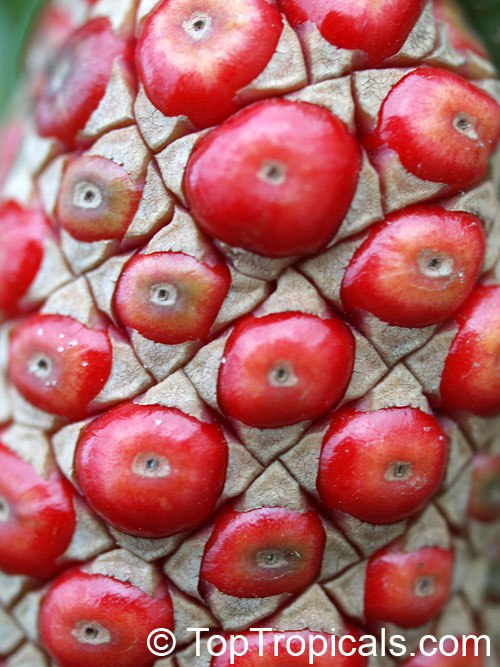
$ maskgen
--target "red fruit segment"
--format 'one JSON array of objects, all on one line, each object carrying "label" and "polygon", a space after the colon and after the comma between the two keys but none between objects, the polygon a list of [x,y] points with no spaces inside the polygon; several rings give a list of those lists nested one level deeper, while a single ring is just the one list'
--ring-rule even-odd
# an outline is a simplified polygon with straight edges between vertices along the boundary
[{"label": "red fruit segment", "polygon": [[399,51],[420,16],[424,4],[423,0],[384,0],[376,2],[369,0],[290,0],[279,0],[279,4],[292,26],[299,28],[308,22],[314,23],[325,39],[336,47],[351,50],[358,50],[364,53],[363,65],[372,67],[376,66]]},{"label": "red fruit segment", "polygon": [[365,588],[365,615],[370,622],[391,622],[406,628],[418,627],[433,619],[449,599],[453,567],[453,556],[450,551],[434,547],[425,547],[415,552],[405,553],[399,544],[395,543],[373,555],[369,560]]},{"label": "red fruit segment", "polygon": [[13,333],[10,347],[9,368],[10,378],[20,393],[31,403],[42,410],[74,420],[85,418],[88,413],[88,405],[100,392],[110,375],[112,362],[112,353],[110,341],[105,332],[91,329],[70,317],[55,315],[34,315],[16,327]]},{"label": "red fruit segment", "polygon": [[386,524],[395,523],[408,517],[420,509],[438,489],[445,473],[447,460],[447,438],[435,418],[415,408],[403,407],[378,410],[374,412],[359,412],[349,407],[335,414],[329,429],[325,435],[319,465],[317,488],[322,503],[327,509],[345,512],[365,522],[376,524]]},{"label": "red fruit segment", "polygon": [[499,370],[500,350],[500,286],[489,286],[479,285],[457,314],[456,320],[459,329],[446,360],[441,380],[440,390],[442,405],[448,410],[466,410],[482,416],[494,415],[500,412],[500,374]]},{"label": "red fruit segment", "polygon": [[354,360],[354,339],[346,325],[337,317],[325,320],[312,315],[290,312],[257,317],[250,316],[238,322],[227,342],[218,378],[218,399],[221,409],[232,418],[258,428],[275,428],[317,418],[332,409],[343,398],[352,375]]},{"label": "red fruit segment", "polygon": [[56,215],[61,226],[75,238],[81,241],[90,242],[112,239],[122,239],[133,219],[139,205],[142,190],[122,167],[111,160],[98,156],[83,155],[70,161],[65,171],[58,200]]},{"label": "red fruit segment", "polygon": [[433,655],[425,655],[420,653],[404,662],[405,667],[485,667],[484,654],[482,649],[476,656],[475,638],[471,636],[464,636],[455,638],[450,637],[443,640],[442,651],[437,648],[437,642],[431,642],[425,645],[425,650],[427,654],[436,653]]},{"label": "red fruit segment", "polygon": [[71,542],[76,525],[76,518],[73,506],[71,487],[61,476],[55,466],[43,479],[33,468],[0,442],[0,567],[5,573],[43,578],[52,577],[61,567],[59,560]]},{"label": "red fruit segment", "polygon": [[483,522],[494,521],[500,518],[500,455],[477,454],[473,461],[472,485],[469,500],[469,515],[475,519]]},{"label": "red fruit segment", "polygon": [[500,134],[500,107],[491,97],[461,77],[441,69],[422,67],[406,75],[392,90],[383,104],[378,127],[374,135],[368,142],[369,148],[385,145],[397,153],[403,165],[408,171],[422,179],[449,185],[454,189],[466,188],[479,181],[485,175],[489,158],[497,145]]},{"label": "red fruit segment", "polygon": [[[258,632],[242,633],[248,645],[248,651],[243,655],[234,657],[232,662],[229,650],[219,657],[214,657],[211,662],[211,667],[229,667],[233,664],[237,667],[308,667],[313,664],[317,667],[363,667],[367,666],[367,659],[357,654],[350,656],[342,655],[356,649],[356,644],[359,634],[349,629],[349,634],[354,640],[347,639],[340,641],[340,636],[318,632],[311,632],[307,630],[276,632],[264,632],[260,642]],[[241,640],[235,640],[235,650],[242,654],[247,645]],[[310,652],[313,657],[311,662]]]},{"label": "red fruit segment", "polygon": [[37,103],[36,118],[38,130],[42,136],[54,137],[72,146],[78,134],[84,127],[105,93],[115,59],[120,58],[126,61],[132,58],[131,41],[113,34],[109,20],[105,18],[95,18],[73,33],[65,43],[53,65],[48,82]]},{"label": "red fruit segment", "polygon": [[266,256],[275,257],[310,254],[318,250],[334,237],[347,211],[355,191],[360,165],[360,153],[356,142],[343,123],[325,109],[310,104],[278,100],[260,102],[241,112],[199,141],[188,164],[185,180],[185,192],[195,218],[208,234],[222,241]]},{"label": "red fruit segment", "polygon": [[174,629],[172,602],[166,586],[161,582],[153,598],[133,585],[101,575],[93,575],[73,569],[58,577],[42,602],[39,625],[43,644],[53,659],[62,667],[151,667],[156,657],[148,650],[147,637],[156,628]]},{"label": "red fruit segment", "polygon": [[115,311],[123,326],[137,330],[142,336],[159,343],[174,345],[189,341],[206,339],[230,288],[231,278],[227,266],[222,261],[210,262],[203,262],[183,253],[158,252],[158,253],[136,255],[126,266],[118,283],[114,299]]},{"label": "red fruit segment", "polygon": [[44,252],[44,241],[50,233],[45,216],[40,211],[25,209],[14,202],[7,202],[0,209],[0,319],[16,316],[24,310],[22,300],[36,277],[42,263]]},{"label": "red fruit segment", "polygon": [[237,109],[237,93],[261,74],[274,54],[283,28],[282,18],[273,3],[263,0],[169,0],[161,3],[157,10],[147,19],[137,47],[136,62],[139,76],[148,96],[155,106],[167,116],[186,115],[199,129],[220,123]]},{"label": "red fruit segment", "polygon": [[94,421],[84,432],[78,446],[76,457],[76,472],[82,490],[90,504],[108,523],[125,532],[145,537],[164,537],[192,529],[206,521],[213,512],[224,486],[228,456],[227,445],[219,425],[201,422],[175,409],[152,406],[128,404],[116,408]]},{"label": "red fruit segment", "polygon": [[482,58],[488,59],[488,55],[485,49],[471,29],[467,24],[467,20],[461,8],[455,3],[448,0],[434,0],[433,3],[434,14],[438,20],[446,25],[451,44],[456,51],[463,52],[466,56],[468,52],[474,53]]},{"label": "red fruit segment", "polygon": [[262,508],[245,512],[228,511],[220,517],[206,546],[201,567],[200,577],[202,589],[209,583],[227,595],[245,598],[262,598],[287,593],[297,593],[315,580],[320,569],[325,542],[325,533],[317,514],[312,511],[301,513],[282,508]]},{"label": "red fruit segment", "polygon": [[345,273],[342,285],[341,296],[344,307],[353,314],[358,310],[370,312],[383,321],[395,326],[406,327],[423,327],[444,321],[452,316],[470,294],[480,274],[485,250],[485,234],[480,220],[475,216],[461,212],[449,212],[437,207],[422,207],[408,209],[391,215],[382,223],[373,227],[369,235],[354,255]]}]

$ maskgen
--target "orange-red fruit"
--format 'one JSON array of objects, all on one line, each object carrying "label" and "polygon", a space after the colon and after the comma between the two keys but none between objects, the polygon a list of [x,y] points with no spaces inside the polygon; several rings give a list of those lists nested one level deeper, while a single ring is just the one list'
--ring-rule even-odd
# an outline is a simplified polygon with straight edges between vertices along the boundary
[{"label": "orange-red fruit", "polygon": [[6,574],[25,575],[37,578],[45,578],[53,576],[62,566],[60,559],[70,544],[76,525],[76,518],[73,506],[71,487],[61,476],[55,466],[51,467],[43,479],[33,467],[0,442],[0,567]]},{"label": "orange-red fruit", "polygon": [[485,235],[481,222],[476,216],[461,212],[448,211],[435,206],[418,206],[388,216],[385,221],[373,227],[368,236],[354,255],[344,275],[341,292],[342,303],[348,311],[359,316],[365,311],[392,325],[402,327],[423,327],[441,322],[451,317],[470,294],[480,274],[485,250]]},{"label": "orange-red fruit", "polygon": [[91,329],[70,317],[57,315],[33,315],[15,328],[12,335],[9,359],[9,372],[12,382],[25,399],[41,410],[75,420],[82,419],[88,414],[89,404],[100,392],[110,375],[112,362],[112,350],[108,335],[103,331]]},{"label": "orange-red fruit", "polygon": [[436,18],[446,26],[452,47],[466,57],[472,53],[484,59],[488,58],[487,52],[477,36],[472,32],[470,26],[468,26],[463,12],[458,5],[450,0],[433,0],[433,7]]},{"label": "orange-red fruit", "polygon": [[[405,667],[485,667],[484,652],[481,647],[480,651],[476,651],[476,639],[473,635],[464,636],[457,637],[437,638],[438,641],[427,642],[424,648],[427,655],[420,653],[404,662]],[[481,646],[481,640],[477,644]],[[440,650],[438,645],[442,646]]]},{"label": "orange-red fruit", "polygon": [[332,1],[318,0],[279,0],[279,4],[292,26],[304,30],[308,30],[308,23],[314,24],[326,40],[338,48],[361,51],[356,65],[374,67],[399,51],[420,16],[424,4],[423,0],[383,0],[375,3],[371,0],[336,0]]},{"label": "orange-red fruit", "polygon": [[14,317],[28,309],[28,305],[23,303],[23,299],[34,281],[42,264],[44,253],[44,242],[50,235],[47,219],[42,212],[34,209],[27,209],[14,202],[6,202],[0,209],[0,320]]},{"label": "orange-red fruit", "polygon": [[233,660],[229,650],[225,651],[221,656],[212,658],[211,667],[229,667],[233,664],[237,667],[308,667],[313,664],[317,667],[366,667],[368,661],[356,651],[359,634],[350,628],[345,635],[335,635],[322,632],[312,632],[308,630],[269,632],[264,632],[261,639],[256,631],[243,633],[244,642],[241,638],[234,641],[236,655]]},{"label": "orange-red fruit", "polygon": [[98,156],[83,155],[69,160],[63,177],[56,210],[56,217],[61,226],[76,239],[85,242],[93,242],[112,239],[121,240],[125,234],[138,208],[143,188],[133,180],[123,167],[108,159]]},{"label": "orange-red fruit", "polygon": [[195,528],[207,520],[212,513],[224,487],[228,456],[227,445],[220,427],[213,423],[202,422],[175,409],[149,405],[125,404],[110,411],[90,424],[83,433],[76,452],[76,472],[79,484],[90,505],[110,524],[122,531],[144,537],[165,537]]},{"label": "orange-red fruit", "polygon": [[458,330],[445,363],[440,386],[441,403],[446,410],[464,410],[483,416],[492,416],[500,412],[500,375],[499,370],[500,348],[500,286],[494,285],[488,286],[480,284],[475,290],[457,314],[456,319]]},{"label": "orange-red fruit", "polygon": [[472,186],[485,176],[489,159],[497,144],[500,136],[500,107],[494,99],[461,77],[448,71],[430,67],[421,67],[406,75],[391,91],[383,103],[377,127],[373,135],[367,141],[367,147],[374,149],[384,147],[394,150],[405,168],[411,173],[422,179],[448,185],[454,191]]},{"label": "orange-red fruit", "polygon": [[118,282],[114,298],[114,308],[119,319],[124,326],[138,331],[142,336],[159,343],[175,345],[190,341],[206,339],[230,288],[231,280],[230,273],[225,263],[219,260],[213,261],[201,261],[189,255],[179,252],[160,252],[149,254],[140,254],[133,257],[125,267]]},{"label": "orange-red fruit", "polygon": [[383,409],[372,412],[361,412],[349,407],[336,413],[324,438],[319,464],[317,487],[322,505],[329,510],[345,512],[365,522],[376,524],[386,524],[395,523],[408,517],[420,509],[438,489],[445,474],[447,459],[447,439],[438,422],[433,416],[411,407],[398,407]]},{"label": "orange-red fruit", "polygon": [[354,338],[348,327],[338,318],[323,319],[312,315],[294,312],[287,312],[258,317],[250,316],[238,322],[227,342],[218,378],[218,401],[222,411],[230,417],[257,428],[275,428],[318,418],[336,406],[344,395],[351,378],[354,364]]},{"label": "orange-red fruit", "polygon": [[73,33],[65,43],[54,63],[45,87],[38,100],[36,110],[36,120],[39,133],[46,137],[55,137],[71,147],[79,140],[78,136],[103,97],[109,81],[114,61],[118,59],[125,63],[132,58],[132,40],[116,36],[112,29],[108,19],[100,17],[91,20]]},{"label": "orange-red fruit", "polygon": [[52,658],[61,667],[151,667],[156,658],[148,649],[147,642],[148,634],[157,628],[174,629],[172,602],[166,585],[162,582],[158,583],[153,594],[149,596],[141,589],[129,583],[98,574],[90,574],[81,569],[74,568],[67,571],[54,582],[42,602],[39,624],[41,637],[44,646]]},{"label": "orange-red fruit", "polygon": [[278,257],[309,254],[317,251],[334,237],[348,209],[355,191],[360,165],[360,147],[342,122],[325,109],[311,104],[281,100],[270,100],[253,105],[231,118],[199,141],[188,164],[185,179],[185,191],[188,202],[197,221],[207,234],[221,241],[265,256]]},{"label": "orange-red fruit", "polygon": [[449,599],[453,569],[453,555],[451,551],[435,547],[425,547],[413,552],[404,552],[401,543],[397,542],[373,554],[368,563],[365,587],[365,615],[369,621],[379,623],[394,623],[401,627],[410,628],[422,626],[435,617]]},{"label": "orange-red fruit", "polygon": [[485,522],[494,521],[500,518],[500,455],[493,455],[484,453],[476,455],[473,461],[472,482],[469,500],[469,515],[476,520]]},{"label": "orange-red fruit", "polygon": [[325,533],[318,515],[313,511],[301,513],[283,508],[263,508],[242,512],[228,510],[217,520],[212,534],[206,546],[201,567],[200,578],[202,590],[210,584],[227,595],[245,598],[262,598],[287,593],[298,593],[315,580],[320,570],[325,542]]},{"label": "orange-red fruit", "polygon": [[166,0],[147,18],[137,46],[136,61],[139,77],[150,100],[166,116],[187,116],[199,129],[220,123],[237,110],[240,102],[238,96],[265,68],[275,52],[283,27],[282,17],[272,2],[260,0]]}]

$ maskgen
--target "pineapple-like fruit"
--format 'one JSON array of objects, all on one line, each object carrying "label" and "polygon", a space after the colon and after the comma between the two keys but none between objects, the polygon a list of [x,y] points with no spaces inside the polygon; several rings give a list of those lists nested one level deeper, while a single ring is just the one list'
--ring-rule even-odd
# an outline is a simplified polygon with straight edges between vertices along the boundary
[{"label": "pineapple-like fruit", "polygon": [[[0,232],[0,656],[7,667],[194,667],[318,665],[328,667],[498,667],[500,614],[494,577],[500,549],[500,165],[494,154],[500,135],[500,84],[484,51],[451,2],[419,0],[55,0],[44,11],[26,57],[27,78],[2,137]],[[464,636],[491,635],[492,653],[475,656],[471,644],[461,657],[423,655],[419,641],[426,634],[444,637],[447,653]],[[371,653],[332,657],[331,647],[365,634],[377,637]],[[152,634],[157,627],[175,633],[177,648],[160,658],[168,639]],[[395,633],[405,639],[405,654],[390,644]],[[230,635],[241,635],[231,650]]]}]

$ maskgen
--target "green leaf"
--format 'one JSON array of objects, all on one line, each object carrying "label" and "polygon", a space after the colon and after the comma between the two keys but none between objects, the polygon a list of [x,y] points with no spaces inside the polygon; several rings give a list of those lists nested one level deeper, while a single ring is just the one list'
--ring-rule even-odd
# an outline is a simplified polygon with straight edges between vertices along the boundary
[{"label": "green leaf", "polygon": [[489,51],[497,66],[500,67],[500,4],[499,0],[460,0],[472,24],[476,30],[482,37],[488,47]]}]

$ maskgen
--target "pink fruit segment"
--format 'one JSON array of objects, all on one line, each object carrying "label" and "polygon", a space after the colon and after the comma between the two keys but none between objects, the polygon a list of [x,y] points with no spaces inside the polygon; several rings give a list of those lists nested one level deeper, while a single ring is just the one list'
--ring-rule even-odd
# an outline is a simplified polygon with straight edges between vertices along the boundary
[{"label": "pink fruit segment", "polygon": [[159,343],[174,345],[196,340],[206,340],[230,287],[231,277],[226,264],[220,260],[205,262],[180,252],[176,253],[137,254],[126,266],[120,278],[114,298],[117,315],[124,326],[138,331],[142,336]]},{"label": "pink fruit segment", "polygon": [[16,316],[27,309],[21,301],[36,278],[44,257],[44,240],[49,237],[50,231],[46,217],[42,212],[34,209],[26,209],[14,202],[6,202],[0,209],[0,319]]},{"label": "pink fruit segment", "polygon": [[103,331],[91,329],[70,317],[55,315],[34,315],[23,322],[14,330],[11,341],[9,370],[10,378],[17,389],[28,401],[41,410],[75,420],[81,419],[87,416],[89,403],[100,393],[111,373],[112,357],[111,345],[107,334]]},{"label": "pink fruit segment", "polygon": [[328,510],[336,510],[348,513],[362,521],[374,524],[391,524],[404,519],[416,512],[432,497],[439,487],[445,473],[448,453],[447,438],[434,417],[414,408],[391,408],[369,412],[359,412],[349,407],[336,413],[324,438],[318,471],[317,486],[321,501]]},{"label": "pink fruit segment", "polygon": [[435,617],[449,599],[453,567],[453,555],[451,551],[435,547],[425,547],[415,552],[405,553],[397,542],[374,554],[369,561],[365,589],[365,615],[370,622],[387,623],[391,622],[406,628],[420,627]]},{"label": "pink fruit segment", "polygon": [[325,542],[325,533],[317,514],[312,511],[301,513],[282,508],[266,508],[244,512],[226,511],[218,520],[204,551],[200,577],[202,589],[209,583],[227,595],[246,598],[268,597],[285,593],[296,593],[302,590],[316,578],[320,569]]},{"label": "pink fruit segment", "polygon": [[374,226],[366,239],[355,254],[344,275],[341,296],[344,307],[352,314],[362,317],[363,311],[372,313],[384,322],[401,327],[424,327],[441,322],[452,316],[470,294],[480,274],[485,252],[485,235],[481,221],[475,216],[461,212],[450,212],[435,206],[420,206],[390,215],[384,222]]},{"label": "pink fruit segment", "polygon": [[309,22],[315,25],[325,39],[338,48],[361,51],[362,55],[359,65],[374,67],[399,51],[418,19],[424,4],[423,0],[383,0],[376,2],[369,0],[336,0],[332,3],[321,0],[279,0],[280,6],[293,26],[306,28]]},{"label": "pink fruit segment", "polygon": [[78,240],[88,242],[114,239],[121,240],[125,234],[138,208],[141,196],[142,187],[133,181],[125,169],[111,160],[98,156],[90,156],[84,155],[71,160],[65,171],[59,195],[56,214],[58,221],[65,230]]},{"label": "pink fruit segment", "polygon": [[62,477],[54,465],[44,479],[33,468],[0,442],[0,568],[6,573],[43,578],[51,577],[61,569],[62,564],[59,560],[70,544],[76,525],[76,518],[73,506],[71,487]]},{"label": "pink fruit segment", "polygon": [[448,410],[462,410],[485,416],[497,414],[500,410],[500,374],[498,370],[498,361],[500,357],[500,286],[479,285],[472,294],[456,316],[458,331],[446,360],[442,376],[440,388],[442,405]]},{"label": "pink fruit segment", "polygon": [[406,75],[392,90],[383,104],[377,130],[367,143],[370,148],[386,146],[396,152],[404,167],[411,173],[424,180],[445,184],[456,190],[472,186],[484,177],[489,159],[497,144],[500,136],[500,107],[491,97],[461,77],[441,69],[426,67],[421,67]]},{"label": "pink fruit segment", "polygon": [[71,147],[78,141],[78,134],[83,128],[104,95],[108,84],[115,58],[127,63],[132,57],[131,40],[118,37],[112,32],[109,20],[105,18],[95,18],[73,33],[63,46],[54,64],[45,87],[38,100],[36,111],[36,119],[38,130],[42,136],[55,137]]},{"label": "pink fruit segment", "polygon": [[250,316],[238,323],[227,341],[218,381],[218,398],[221,409],[231,417],[251,426],[262,428],[274,428],[320,417],[334,407],[343,397],[352,375],[354,360],[354,339],[348,327],[338,318],[324,319],[311,315],[287,312],[259,317]]},{"label": "pink fruit segment", "polygon": [[196,220],[207,233],[219,240],[265,256],[276,257],[308,254],[316,251],[334,237],[348,209],[356,187],[360,165],[359,148],[343,123],[325,109],[310,104],[279,100],[260,102],[239,113],[200,140],[189,162],[185,178],[185,193]]},{"label": "pink fruit segment", "polygon": [[164,537],[192,529],[209,519],[224,487],[228,456],[227,446],[220,428],[215,424],[204,423],[177,410],[155,406],[126,404],[112,410],[96,420],[85,430],[78,446],[76,457],[76,472],[82,491],[93,508],[110,524],[122,531],[144,537]]},{"label": "pink fruit segment", "polygon": [[70,569],[58,578],[52,585],[43,601],[39,622],[42,641],[52,658],[63,667],[151,667],[156,657],[148,650],[147,639],[150,632],[157,628],[174,629],[172,602],[165,583],[158,584],[154,596],[149,596],[136,586],[101,575],[93,575],[78,569]]},{"label": "pink fruit segment", "polygon": [[265,0],[178,0],[168,0],[161,3],[155,12],[147,19],[137,46],[136,61],[139,77],[151,101],[166,116],[187,116],[195,126],[201,129],[221,122],[237,110],[237,93],[260,75],[271,59],[276,48],[283,28],[282,18],[273,3]]}]

